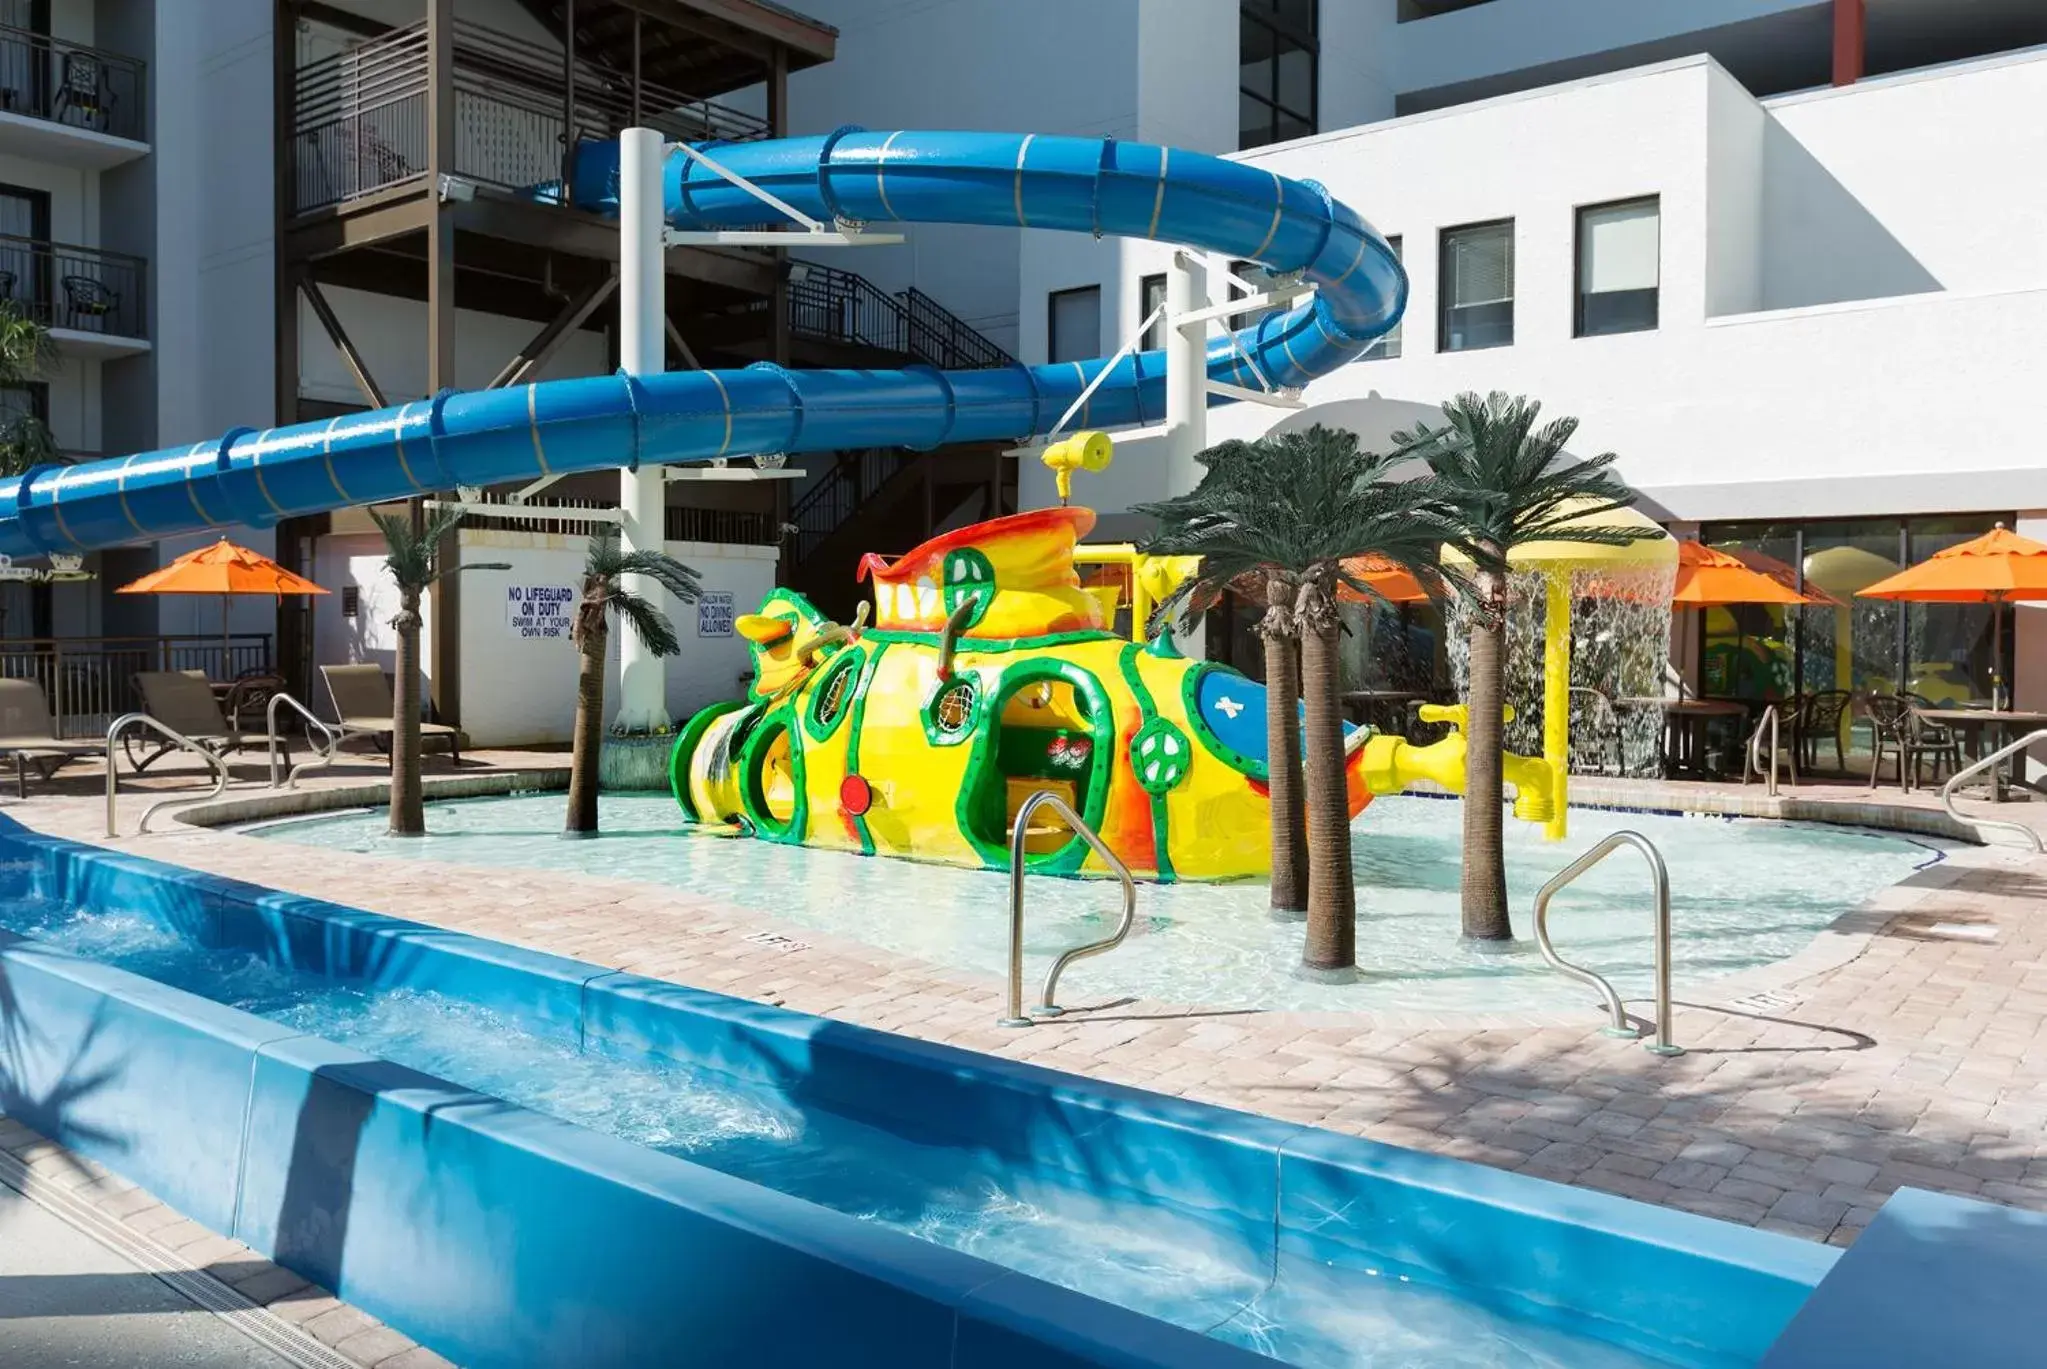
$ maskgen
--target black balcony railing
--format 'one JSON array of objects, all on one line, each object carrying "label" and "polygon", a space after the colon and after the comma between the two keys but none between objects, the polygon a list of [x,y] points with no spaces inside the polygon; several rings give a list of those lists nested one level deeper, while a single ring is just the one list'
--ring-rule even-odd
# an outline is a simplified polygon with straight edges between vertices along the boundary
[{"label": "black balcony railing", "polygon": [[21,235],[0,234],[0,299],[48,327],[136,338],[146,337],[144,260],[140,258],[100,249],[57,243]]},{"label": "black balcony railing", "polygon": [[41,687],[58,737],[88,739],[103,736],[110,723],[121,714],[143,707],[133,676],[142,671],[201,671],[212,681],[227,683],[245,674],[269,672],[274,666],[271,634],[237,633],[225,638],[217,634],[79,638],[0,638],[0,677],[33,680]]},{"label": "black balcony railing", "polygon": [[[913,287],[891,295],[857,273],[801,260],[792,264],[788,282],[789,328],[794,336],[894,353],[942,369],[981,369],[1015,364],[1007,352],[929,296]],[[763,311],[771,306],[764,300],[756,308]]]},{"label": "black balcony railing", "polygon": [[778,546],[782,538],[782,527],[771,512],[676,506],[668,506],[665,511],[664,538],[669,541],[768,546]]},{"label": "black balcony railing", "polygon": [[[767,122],[731,108],[643,82],[635,93],[632,77],[588,62],[577,62],[571,103],[561,54],[473,23],[456,21],[452,81],[455,132],[451,173],[480,184],[554,200],[559,192],[570,103],[575,139],[610,139],[635,122],[659,130],[674,141],[742,140],[768,136]],[[304,66],[296,73],[292,147],[294,207],[298,213],[341,203],[425,174],[427,163],[427,92],[431,77],[425,24],[421,22],[393,30],[357,48]]]},{"label": "black balcony railing", "polygon": [[0,26],[0,110],[134,140],[146,139],[145,63],[132,58],[9,26]]}]

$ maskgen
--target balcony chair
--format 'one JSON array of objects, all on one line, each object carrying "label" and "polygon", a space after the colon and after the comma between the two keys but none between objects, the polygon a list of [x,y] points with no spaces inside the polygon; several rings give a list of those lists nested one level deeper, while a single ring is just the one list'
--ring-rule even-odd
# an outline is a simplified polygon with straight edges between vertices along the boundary
[{"label": "balcony chair", "polygon": [[62,276],[60,282],[66,298],[66,313],[68,326],[78,327],[83,319],[95,320],[97,331],[107,332],[106,322],[120,307],[121,295],[93,277],[75,274]]},{"label": "balcony chair", "polygon": [[[225,711],[204,671],[142,671],[133,678],[143,700],[144,712],[220,757],[249,748],[269,751],[273,741],[260,714],[253,729],[245,728],[236,713]],[[131,731],[123,734],[124,750],[134,771],[139,774],[160,759],[183,748],[154,732]],[[288,766],[290,762],[290,739],[281,735],[274,739]],[[237,706],[236,685],[227,695],[231,708]]]},{"label": "balcony chair", "polygon": [[41,685],[26,679],[0,679],[0,754],[12,755],[16,774],[18,798],[27,798],[27,771],[32,765],[46,784],[66,761],[105,754],[99,742],[61,739],[56,734]]},{"label": "balcony chair", "polygon": [[66,51],[63,55],[60,84],[54,107],[54,116],[57,122],[73,122],[66,119],[67,113],[76,112],[80,117],[76,122],[80,125],[104,133],[109,125],[113,100],[109,91],[105,64],[90,54]]},{"label": "balcony chair", "polygon": [[[393,730],[394,699],[391,685],[381,666],[373,664],[321,665],[320,670],[328,691],[336,719],[348,735],[369,735],[379,751],[389,752]],[[447,748],[453,764],[460,766],[460,732],[445,724],[421,722],[422,745],[437,741]]]}]

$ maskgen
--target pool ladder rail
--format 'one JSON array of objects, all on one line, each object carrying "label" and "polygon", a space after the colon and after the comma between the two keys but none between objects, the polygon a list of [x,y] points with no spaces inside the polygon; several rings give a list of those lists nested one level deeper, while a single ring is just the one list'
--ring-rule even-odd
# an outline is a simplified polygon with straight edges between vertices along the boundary
[{"label": "pool ladder rail", "polygon": [[[1957,792],[1964,783],[1978,775],[1999,765],[2009,757],[2021,754],[2033,746],[2047,741],[2047,728],[2035,730],[1979,759],[1949,777],[1940,790],[1940,800],[1945,811],[1953,820],[1981,835],[1986,829],[2016,833],[2035,854],[2047,853],[2039,834],[2025,824],[1999,819],[1972,817],[1961,812],[1955,802]],[[1998,783],[1998,776],[1992,774],[1993,787]]]},{"label": "pool ladder rail", "polygon": [[[1055,1002],[1056,987],[1063,970],[1074,961],[1107,952],[1123,942],[1134,924],[1137,884],[1129,869],[1061,796],[1051,791],[1038,790],[1025,799],[1015,815],[1010,847],[1010,907],[1009,956],[1005,1015],[997,1020],[999,1026],[1017,1028],[1034,1025],[1033,1018],[1053,1018],[1065,1013]],[[1026,1012],[1023,1006],[1023,934],[1025,883],[1032,816],[1041,808],[1050,808],[1078,838],[1085,841],[1122,884],[1122,913],[1116,929],[1104,939],[1064,949],[1055,958],[1044,979],[1038,1002]]]},{"label": "pool ladder rail", "polygon": [[[294,697],[282,691],[272,694],[265,713],[270,788],[293,788],[301,774],[331,765],[341,743],[364,732],[324,721]],[[200,795],[177,795],[163,798],[144,811],[136,835],[147,834],[152,817],[166,808],[199,805],[219,797],[233,781],[224,757],[211,747],[171,727],[146,712],[123,714],[110,725],[106,734],[106,835],[119,836],[117,816],[118,768],[115,759],[117,743],[126,732],[138,728],[153,731],[175,747],[201,757],[215,777],[211,789]],[[293,709],[308,723],[307,740],[311,741],[315,728],[324,738],[312,758],[293,767],[280,779],[280,744],[277,724],[280,705]]]},{"label": "pool ladder rail", "polygon": [[[1773,702],[1765,707],[1749,738],[1742,780],[1745,787],[1755,775],[1762,775],[1766,782],[1766,796],[1774,798],[1779,794],[1778,777],[1781,763],[1787,754],[1780,750],[1780,711]],[[1788,754],[1791,787],[1798,787],[1797,747],[1795,742]],[[1767,767],[1761,756],[1761,742],[1767,731],[1769,743]]]},{"label": "pool ladder rail", "polygon": [[1611,1021],[1603,1030],[1607,1035],[1630,1039],[1641,1037],[1610,981],[1596,972],[1565,960],[1554,950],[1546,922],[1552,897],[1623,846],[1631,846],[1641,852],[1649,866],[1654,892],[1655,1035],[1645,1046],[1652,1053],[1663,1056],[1683,1055],[1684,1049],[1672,1042],[1671,953],[1671,918],[1668,870],[1655,844],[1639,833],[1625,830],[1611,834],[1547,881],[1535,898],[1534,936],[1543,960],[1556,969],[1600,992]]},{"label": "pool ladder rail", "polygon": [[215,774],[213,786],[207,793],[195,797],[190,795],[171,796],[160,800],[145,810],[137,827],[137,835],[148,833],[151,818],[162,809],[205,803],[217,797],[227,788],[231,777],[224,759],[214,750],[174,729],[147,713],[132,712],[115,719],[106,732],[105,802],[106,836],[118,837],[116,742],[126,732],[139,726],[154,731],[173,745],[201,757]]}]

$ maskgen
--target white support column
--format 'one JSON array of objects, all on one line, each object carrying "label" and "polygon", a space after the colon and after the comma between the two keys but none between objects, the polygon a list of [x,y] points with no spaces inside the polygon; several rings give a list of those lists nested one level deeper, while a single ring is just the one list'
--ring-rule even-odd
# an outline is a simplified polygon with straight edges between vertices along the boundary
[{"label": "white support column", "polygon": [[1166,449],[1172,491],[1191,489],[1197,478],[1196,455],[1206,447],[1206,320],[1183,322],[1185,317],[1209,306],[1204,259],[1186,250],[1175,250],[1166,278]]},{"label": "white support column", "polygon": [[[655,374],[665,369],[665,281],[662,170],[664,138],[652,128],[629,128],[620,134],[620,364],[630,374]],[[667,726],[664,662],[647,651],[630,632],[620,631],[621,688],[617,720],[633,731],[644,731]],[[621,473],[622,544],[629,550],[662,550],[665,530],[665,471],[657,465]],[[634,576],[630,588],[656,599],[663,592],[650,578]]]}]

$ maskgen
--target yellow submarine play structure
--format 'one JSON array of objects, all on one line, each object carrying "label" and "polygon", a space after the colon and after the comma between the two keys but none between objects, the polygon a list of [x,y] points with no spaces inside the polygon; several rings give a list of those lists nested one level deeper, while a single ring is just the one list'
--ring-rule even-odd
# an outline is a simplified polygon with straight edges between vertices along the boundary
[{"label": "yellow submarine play structure", "polygon": [[[871,553],[859,566],[874,595],[849,626],[828,621],[799,594],[777,589],[738,623],[756,667],[747,698],[704,708],[679,733],[670,764],[674,794],[688,819],[718,831],[807,846],[999,869],[1007,868],[1015,814],[1032,793],[1050,789],[1065,800],[1137,876],[1161,880],[1226,880],[1270,873],[1265,687],[1226,666],[1183,657],[1168,630],[1144,640],[1152,606],[1199,566],[1193,559],[1146,557],[1129,546],[1082,546],[1096,519],[1091,510],[1063,505],[980,522],[933,538],[893,562]],[[1421,719],[1453,724],[1452,734],[1425,747],[1362,727],[1345,728],[1346,776],[1350,814],[1421,779],[1460,794],[1464,784],[1463,706],[1424,706]],[[1554,825],[1564,806],[1562,761],[1508,755],[1517,818]],[[1025,833],[1031,869],[1049,873],[1106,874],[1098,855],[1063,825]],[[1073,468],[1106,466],[1108,438],[1087,432],[1046,451],[1065,496]],[[1083,586],[1076,564],[1118,568],[1111,584]],[[1111,631],[1126,581],[1130,592],[1130,638]]]}]

